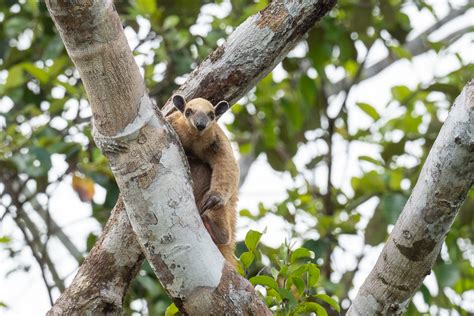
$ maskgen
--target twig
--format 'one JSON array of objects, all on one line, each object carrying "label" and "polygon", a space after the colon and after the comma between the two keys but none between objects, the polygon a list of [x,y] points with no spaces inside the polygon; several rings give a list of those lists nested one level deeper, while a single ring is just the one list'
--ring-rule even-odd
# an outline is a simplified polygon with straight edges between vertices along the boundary
[{"label": "twig", "polygon": [[[467,9],[471,8],[473,5],[473,1],[470,1],[467,5],[455,10],[450,11],[448,15],[436,22],[429,28],[412,40],[407,42],[403,47],[406,50],[413,56],[416,56],[426,52],[433,48],[427,43],[427,39],[431,34],[442,26],[446,24],[465,13]],[[357,83],[370,78],[376,75],[389,66],[400,59],[390,53],[387,57],[367,68],[363,69],[362,74]],[[331,85],[327,91],[328,95],[334,95],[346,89],[350,85],[350,81],[345,78]],[[465,33],[467,28],[459,30],[445,36],[440,42],[445,43],[450,43],[454,38],[458,38],[461,32]]]},{"label": "twig", "polygon": [[[28,192],[24,193],[34,197],[29,201],[33,209],[43,220],[46,224],[47,228],[47,234],[53,234],[63,245],[75,259],[79,263],[82,261],[83,257],[82,253],[74,244],[50,215],[49,211],[42,206],[37,199],[35,195]],[[27,187],[25,191],[28,191]]]},{"label": "twig", "polygon": [[[33,238],[31,242],[28,240],[28,244],[34,247],[38,249],[32,248],[32,252],[40,251],[41,247],[41,236],[39,231],[35,223],[30,219],[26,213],[23,208],[23,204],[20,200],[20,191],[14,190],[14,183],[19,183],[12,181],[4,182],[5,187],[5,191],[7,191],[11,197],[12,201],[12,205],[16,207],[16,216],[13,218],[21,219],[24,223],[30,232]],[[57,287],[62,292],[65,288],[64,284],[62,280],[59,276],[50,258],[46,249],[41,252],[41,262],[46,264]],[[22,188],[26,188],[26,180],[18,186],[21,191]],[[20,220],[16,221],[17,225],[23,224],[19,221]]]},{"label": "twig", "polygon": [[42,277],[45,285],[47,289],[48,295],[50,301],[51,307],[54,303],[52,295],[52,287],[47,280],[45,264],[42,257],[35,251],[35,247],[33,243],[30,239],[28,235],[26,226],[18,216],[18,213],[16,216],[12,216],[17,225],[22,233],[27,244],[31,251],[33,256],[37,262],[40,268]]}]

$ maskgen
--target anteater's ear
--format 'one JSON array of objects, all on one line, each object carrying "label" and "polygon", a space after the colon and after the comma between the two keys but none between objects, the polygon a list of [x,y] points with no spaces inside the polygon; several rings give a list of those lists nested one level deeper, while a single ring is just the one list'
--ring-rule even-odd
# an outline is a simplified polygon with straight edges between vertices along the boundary
[{"label": "anteater's ear", "polygon": [[216,118],[217,119],[225,113],[230,107],[229,103],[226,101],[221,101],[214,107]]},{"label": "anteater's ear", "polygon": [[185,107],[186,103],[184,97],[181,95],[177,94],[173,96],[172,99],[174,105],[179,111],[184,112]]}]

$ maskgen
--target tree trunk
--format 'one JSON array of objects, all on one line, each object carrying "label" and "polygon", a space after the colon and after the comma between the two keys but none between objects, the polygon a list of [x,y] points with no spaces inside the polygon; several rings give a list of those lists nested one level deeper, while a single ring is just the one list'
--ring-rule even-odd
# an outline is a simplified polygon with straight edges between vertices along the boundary
[{"label": "tree trunk", "polygon": [[[110,1],[76,1],[72,4],[62,2],[48,1],[48,8],[60,32],[69,54],[79,71],[92,107],[97,142],[107,155],[123,196],[130,222],[139,238],[137,242],[125,215],[118,205],[100,239],[69,288],[56,303],[49,314],[60,314],[67,310],[81,313],[79,306],[90,306],[85,311],[93,313],[120,313],[123,296],[141,261],[138,243],[164,287],[183,312],[197,315],[214,313],[269,314],[268,310],[258,298],[251,285],[226,264],[204,228],[198,214],[192,193],[186,160],[176,136],[169,128],[158,111],[154,111],[123,33],[119,18]],[[225,99],[233,102],[242,96],[277,64],[314,23],[334,5],[335,1],[273,1],[263,12],[248,19],[230,36],[228,42],[217,49],[190,77],[180,92],[187,97],[200,96],[210,100]],[[108,274],[95,267],[107,266]]]},{"label": "tree trunk", "polygon": [[136,275],[144,258],[135,235],[130,233],[132,229],[126,213],[123,202],[120,197],[114,208],[101,236],[82,265],[71,284],[54,304],[48,315],[83,315],[87,314],[100,315],[121,315],[123,298],[130,283]]},{"label": "tree trunk", "polygon": [[346,315],[401,315],[406,309],[410,300],[427,275],[431,273],[431,269],[441,249],[445,237],[474,181],[474,81],[470,81],[456,100],[427,158],[416,185],[387,242],[375,266],[362,286]]}]

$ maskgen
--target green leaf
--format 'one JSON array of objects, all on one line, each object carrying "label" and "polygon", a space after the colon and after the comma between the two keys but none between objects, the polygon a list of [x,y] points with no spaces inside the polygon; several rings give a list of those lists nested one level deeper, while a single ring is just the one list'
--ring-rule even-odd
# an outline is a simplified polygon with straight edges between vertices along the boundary
[{"label": "green leaf", "polygon": [[424,300],[426,304],[431,305],[432,300],[431,295],[427,287],[423,284],[422,284],[420,288],[420,290],[422,294]]},{"label": "green leaf", "polygon": [[37,147],[32,147],[27,154],[17,154],[13,155],[12,159],[18,169],[26,173],[30,176],[36,178],[42,176],[46,176],[51,167],[51,161],[49,153],[45,149]]},{"label": "green leaf", "polygon": [[441,92],[450,96],[454,98],[458,96],[460,92],[459,88],[456,85],[452,84],[439,83],[435,83],[423,90],[428,91],[436,91]]},{"label": "green leaf", "polygon": [[413,56],[412,55],[409,51],[401,46],[393,46],[389,48],[400,58],[405,58],[409,60],[411,60]]},{"label": "green leaf", "polygon": [[322,162],[325,157],[325,155],[320,155],[315,157],[312,160],[306,164],[306,168],[310,169],[314,169],[320,162]]},{"label": "green leaf", "polygon": [[245,268],[248,268],[252,263],[255,257],[253,253],[251,252],[245,252],[240,256],[240,260],[242,264],[243,264]]},{"label": "green leaf", "polygon": [[272,267],[271,270],[272,277],[275,279],[277,279],[278,275],[279,275],[279,271],[274,267]]},{"label": "green leaf", "polygon": [[394,224],[398,218],[408,198],[402,194],[398,193],[393,193],[395,194],[390,193],[383,196],[382,201],[381,200],[383,210],[383,214],[386,220],[390,224]]},{"label": "green leaf", "polygon": [[461,274],[457,265],[458,264],[443,264],[436,266],[433,270],[436,276],[440,289],[453,286],[461,276]]},{"label": "green leaf", "polygon": [[399,169],[398,169],[391,171],[388,173],[389,179],[388,184],[390,188],[391,189],[395,191],[400,191],[401,189],[401,182],[403,179],[403,170]]},{"label": "green leaf", "polygon": [[24,76],[23,69],[22,65],[15,65],[8,70],[8,76],[5,84],[5,88],[8,89],[15,88],[23,84],[27,80]]},{"label": "green leaf", "polygon": [[290,127],[294,130],[298,130],[301,128],[304,118],[301,110],[297,107],[296,106],[295,102],[291,102],[287,99],[283,99],[281,102],[281,107],[283,110],[285,114],[284,114],[290,124]]},{"label": "green leaf", "polygon": [[360,160],[369,162],[377,166],[383,166],[383,162],[371,157],[367,156],[359,156],[358,160],[359,159]]},{"label": "green leaf", "polygon": [[380,116],[376,109],[372,106],[371,105],[366,103],[358,102],[357,105],[362,111],[368,115],[375,121],[376,121],[381,118],[380,117]]},{"label": "green leaf", "polygon": [[241,217],[247,217],[251,219],[255,219],[255,216],[247,209],[242,209],[239,213]]},{"label": "green leaf", "polygon": [[319,294],[312,296],[316,298],[317,298],[327,303],[332,307],[338,312],[340,312],[340,307],[337,301],[331,297],[326,294]]},{"label": "green leaf", "polygon": [[250,229],[245,238],[245,244],[248,249],[252,251],[254,251],[256,248],[259,242],[262,235],[262,233]]},{"label": "green leaf", "polygon": [[289,303],[290,309],[297,304],[297,303],[294,297],[290,291],[284,288],[278,288],[277,291],[282,299],[282,300],[286,300]]},{"label": "green leaf", "polygon": [[29,27],[32,21],[29,19],[25,17],[12,17],[5,21],[4,27],[7,38],[14,38],[16,37],[26,29]]},{"label": "green leaf", "polygon": [[252,283],[251,284],[255,286],[255,285],[260,284],[258,285],[263,285],[276,290],[278,289],[278,285],[277,283],[272,277],[264,275],[260,275],[251,278],[248,280]]},{"label": "green leaf", "polygon": [[381,208],[382,203],[379,203],[374,212],[374,216],[370,219],[365,231],[365,243],[371,246],[376,246],[383,242],[388,234],[386,229],[388,224]]},{"label": "green leaf", "polygon": [[151,15],[152,14],[156,11],[157,7],[156,6],[156,1],[154,0],[136,0],[136,5],[140,13],[147,14]]},{"label": "green leaf", "polygon": [[53,73],[59,74],[56,70],[58,67],[55,65],[59,62],[64,64],[70,61],[68,61],[67,56],[63,56],[59,58],[58,58],[61,53],[64,49],[64,45],[59,35],[57,35],[50,39],[43,52],[42,57],[44,59],[50,59],[54,60],[53,70],[55,70]]},{"label": "green leaf", "polygon": [[163,25],[164,29],[170,29],[176,27],[180,21],[180,19],[179,17],[175,15],[172,15],[165,18]]},{"label": "green leaf", "polygon": [[11,240],[11,238],[7,236],[0,236],[0,243],[9,243]]},{"label": "green leaf", "polygon": [[373,170],[361,176],[363,178],[352,178],[352,186],[356,192],[373,193],[379,193],[385,191],[383,176],[374,170]]},{"label": "green leaf", "polygon": [[397,100],[401,102],[405,101],[410,95],[411,94],[411,90],[408,87],[404,86],[395,86],[391,89],[393,97]]},{"label": "green leaf", "polygon": [[43,69],[39,68],[34,65],[30,63],[25,63],[23,66],[25,70],[31,74],[33,76],[40,81],[41,84],[45,84],[48,83],[49,79],[49,76],[47,72]]},{"label": "green leaf", "polygon": [[393,156],[397,156],[401,155],[406,152],[405,151],[405,145],[406,143],[404,139],[400,140],[402,141],[396,142],[389,142],[383,143],[384,148],[381,154],[381,155],[385,162],[389,162],[389,161]]},{"label": "green leaf", "polygon": [[315,255],[314,252],[311,251],[305,248],[299,248],[294,251],[293,251],[291,255],[290,260],[291,263],[295,263],[298,259],[305,258],[307,258],[314,259]]},{"label": "green leaf", "polygon": [[299,295],[303,295],[305,288],[305,284],[302,278],[300,277],[290,277],[292,278],[288,279],[286,287],[287,289],[291,289],[292,284],[297,290],[299,294]]},{"label": "green leaf", "polygon": [[326,316],[328,315],[326,310],[320,305],[316,303],[312,302],[304,302],[299,304],[292,315],[301,315],[301,314],[314,312],[318,316]]},{"label": "green leaf", "polygon": [[165,316],[173,316],[179,313],[179,310],[174,303],[171,303],[167,308],[165,312]]},{"label": "green leaf", "polygon": [[92,249],[96,242],[98,238],[97,235],[93,234],[94,233],[89,233],[88,237],[87,235],[86,246],[88,251],[90,251]]},{"label": "green leaf", "polygon": [[436,53],[438,53],[446,46],[443,42],[437,41],[428,41],[429,44],[433,50],[435,50]]},{"label": "green leaf", "polygon": [[319,279],[320,275],[320,271],[319,269],[315,264],[311,263],[307,263],[307,264],[302,265],[294,269],[294,265],[290,266],[290,270],[289,275],[291,276],[289,277],[304,276],[304,273],[307,273],[307,283],[309,288],[310,288],[314,287],[317,283]]}]

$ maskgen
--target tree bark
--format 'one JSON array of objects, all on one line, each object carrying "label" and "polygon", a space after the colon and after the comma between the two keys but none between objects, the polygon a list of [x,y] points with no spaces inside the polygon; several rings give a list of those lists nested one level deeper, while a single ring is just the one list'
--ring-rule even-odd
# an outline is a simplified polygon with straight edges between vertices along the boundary
[{"label": "tree bark", "polygon": [[61,295],[47,315],[121,315],[123,299],[130,283],[136,275],[144,258],[138,243],[130,225],[122,199],[120,198],[114,208],[101,236],[81,266],[72,283]]},{"label": "tree bark", "polygon": [[[49,10],[60,32],[69,54],[79,70],[91,104],[98,143],[107,153],[126,205],[126,210],[142,249],[166,290],[183,312],[199,315],[213,313],[269,314],[268,310],[258,298],[251,285],[226,264],[202,225],[195,204],[184,154],[178,141],[159,113],[154,113],[143,83],[122,31],[120,21],[110,1],[76,1],[72,4],[52,1],[47,2]],[[190,77],[179,92],[187,97],[200,96],[213,101],[223,99],[234,101],[242,96],[277,64],[314,23],[330,10],[336,1],[273,1],[267,9],[250,18],[230,36],[226,44],[217,49]],[[57,314],[83,306],[93,306],[85,310],[94,313],[120,313],[123,296],[141,261],[139,249],[123,211],[115,210],[100,240],[84,263],[70,288],[62,295],[49,314]],[[94,267],[112,262],[106,279],[99,279],[102,272]],[[111,247],[103,247],[105,241]],[[255,37],[259,41],[250,41]]]},{"label": "tree bark", "polygon": [[474,181],[474,81],[470,81],[456,100],[431,150],[411,195],[373,269],[365,281],[346,315],[401,315],[406,309],[410,300],[427,275],[431,273],[431,269],[441,249],[444,240],[462,204]]}]

